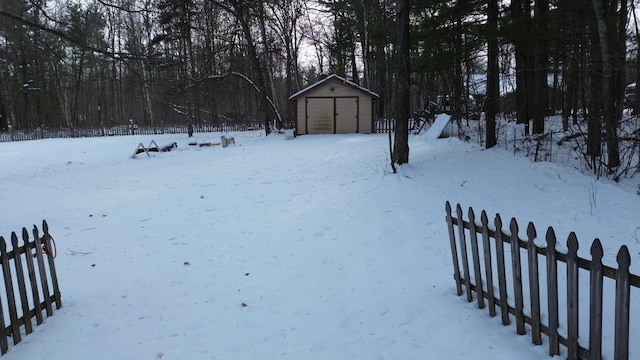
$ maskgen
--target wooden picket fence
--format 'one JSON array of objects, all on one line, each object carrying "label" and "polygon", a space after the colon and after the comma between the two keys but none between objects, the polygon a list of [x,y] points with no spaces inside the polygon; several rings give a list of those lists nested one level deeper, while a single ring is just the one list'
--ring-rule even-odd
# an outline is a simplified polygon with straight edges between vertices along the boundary
[{"label": "wooden picket fence", "polygon": [[22,243],[20,243],[18,237],[14,231],[11,235],[11,249],[7,249],[7,243],[4,238],[0,236],[0,261],[2,269],[5,292],[0,294],[0,324],[5,325],[0,328],[0,351],[3,355],[8,351],[9,345],[8,337],[13,338],[13,345],[19,344],[23,336],[22,329],[24,327],[24,334],[27,335],[33,332],[33,319],[35,318],[36,327],[44,322],[43,311],[48,317],[53,315],[53,305],[59,310],[62,305],[55,268],[54,259],[56,252],[55,243],[49,232],[47,223],[43,220],[42,227],[43,234],[39,235],[39,231],[35,224],[32,231],[33,237],[29,239],[29,233],[25,227],[22,231]]},{"label": "wooden picket fence", "polygon": [[[549,355],[560,355],[560,344],[566,351],[567,359],[602,359],[603,348],[603,311],[613,315],[613,330],[609,326],[604,334],[609,340],[613,334],[613,344],[605,344],[614,351],[605,357],[620,360],[629,359],[631,289],[640,289],[640,277],[630,273],[630,255],[626,246],[622,246],[617,255],[618,269],[603,265],[603,248],[598,238],[594,240],[590,249],[592,259],[588,260],[578,256],[578,241],[574,232],[568,236],[566,252],[557,242],[553,228],[549,227],[546,233],[546,244],[542,247],[533,224],[528,224],[526,241],[519,238],[517,221],[512,218],[508,230],[504,230],[500,215],[496,214],[493,226],[489,224],[486,212],[482,211],[479,224],[476,219],[473,209],[469,208],[468,219],[464,221],[462,207],[458,204],[452,216],[451,204],[446,202],[446,221],[448,225],[457,295],[461,296],[466,293],[467,302],[473,302],[475,296],[479,308],[483,309],[488,306],[490,316],[497,316],[495,308],[499,306],[502,324],[510,325],[510,315],[515,318],[517,334],[525,335],[528,327],[534,344],[539,345],[543,344],[542,333],[547,337]],[[588,280],[589,309],[579,309],[579,275]],[[588,319],[588,328],[579,326],[579,318]],[[566,292],[559,290],[559,283],[566,284]],[[603,308],[603,303],[613,304],[614,309]],[[559,266],[566,269],[566,275],[557,270]],[[614,299],[603,298],[603,294],[614,295]],[[589,340],[579,342],[580,328],[584,339]],[[615,291],[603,291],[605,284],[609,290],[615,287]],[[612,317],[604,317],[610,326]],[[508,278],[513,286],[508,290]],[[541,305],[541,297],[546,303],[546,307]],[[637,359],[640,355],[636,353],[631,357]],[[539,267],[540,257],[544,267]],[[504,259],[509,257],[511,265]],[[633,323],[635,331],[638,325]]]}]

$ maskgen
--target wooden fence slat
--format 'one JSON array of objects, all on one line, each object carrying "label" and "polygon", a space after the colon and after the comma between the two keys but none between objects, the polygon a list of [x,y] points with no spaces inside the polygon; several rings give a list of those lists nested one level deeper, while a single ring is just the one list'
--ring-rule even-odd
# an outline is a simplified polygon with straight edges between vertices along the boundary
[{"label": "wooden fence slat", "polygon": [[[15,297],[9,259],[6,242],[1,238],[0,245],[0,261],[2,265],[7,299],[7,303],[10,320],[10,327],[14,345],[21,341],[21,334],[20,334]],[[12,238],[16,233],[12,233]]]},{"label": "wooden fence slat", "polygon": [[[8,341],[7,339],[10,334],[7,331],[2,303],[0,300],[0,351],[3,355],[4,354],[8,351]],[[5,242],[4,238],[0,236],[0,243],[5,243]]]},{"label": "wooden fence slat", "polygon": [[[43,322],[42,308],[42,304],[40,300],[38,281],[35,269],[34,262],[34,258],[31,252],[32,247],[35,246],[35,242],[30,242],[26,238],[24,247],[30,250],[26,252],[26,261],[31,285],[31,289],[33,298],[36,321],[37,325],[41,325]],[[35,229],[33,233],[35,239],[37,236]]]},{"label": "wooden fence slat", "polygon": [[42,223],[45,242],[45,245],[48,250],[48,257],[47,255],[49,269],[49,273],[51,277],[51,281],[52,283],[54,300],[56,304],[56,309],[60,309],[62,305],[61,300],[61,296],[58,284],[57,275],[55,268],[54,256],[56,256],[57,249],[55,248],[55,244],[52,244],[52,238],[49,232],[48,225],[44,219]]},{"label": "wooden fence slat", "polygon": [[589,348],[590,360],[600,360],[602,356],[602,323],[603,301],[603,276],[602,267],[603,249],[600,240],[596,238],[592,244],[590,252],[592,257],[590,272],[590,313],[589,336]]},{"label": "wooden fence slat", "polygon": [[577,260],[578,242],[575,233],[571,232],[568,238],[567,243],[568,250],[567,257],[567,335],[567,349],[568,351],[567,360],[578,360],[579,356],[578,353],[579,347],[578,343],[579,309],[579,290],[578,269]]},{"label": "wooden fence slat", "polygon": [[506,326],[510,324],[508,306],[505,264],[503,240],[502,235],[502,221],[499,214],[496,214],[495,221],[495,230],[497,265],[499,289],[499,295],[502,324]]},{"label": "wooden fence slat", "polygon": [[510,235],[511,251],[512,273],[514,292],[514,304],[516,323],[516,330],[517,334],[522,335],[526,334],[523,308],[524,310],[522,280],[521,259],[518,233],[519,231],[517,222],[515,218],[511,218],[510,227],[511,237]]},{"label": "wooden fence slat", "polygon": [[488,219],[486,212],[483,210],[481,214],[482,231],[483,249],[485,266],[487,295],[490,316],[494,317],[496,314],[494,293],[493,274],[491,250],[491,243],[489,234]]},{"label": "wooden fence slat", "polygon": [[458,205],[457,203],[456,210],[458,221],[458,235],[460,243],[460,249],[462,260],[463,271],[464,281],[466,289],[467,301],[472,303],[473,299],[472,289],[470,281],[470,275],[468,259],[468,253],[466,244],[466,240],[464,228],[464,222],[462,219],[462,209],[459,203]]},{"label": "wooden fence slat", "polygon": [[630,263],[630,255],[627,246],[623,245],[620,249],[617,255],[618,269],[616,280],[615,318],[615,331],[614,360],[628,360],[629,350],[629,325],[630,303],[630,275],[629,271]]},{"label": "wooden fence slat", "polygon": [[[456,292],[458,296],[462,296],[461,278],[460,274],[459,265],[455,235],[453,224],[453,220],[451,214],[451,205],[447,200],[446,205],[446,221],[448,226],[450,242],[450,246],[452,254],[452,258],[454,270],[454,277],[456,284]],[[457,221],[461,221],[459,218]]]},{"label": "wooden fence slat", "polygon": [[36,255],[40,278],[40,285],[43,287],[41,288],[44,298],[45,309],[47,316],[52,316],[53,312],[51,301],[51,297],[49,288],[48,283],[46,271],[44,265],[42,245],[38,231],[37,227],[34,227],[34,236]]},{"label": "wooden fence slat", "polygon": [[539,264],[538,260],[537,247],[534,242],[537,236],[536,230],[533,223],[529,222],[527,229],[527,235],[528,239],[527,244],[529,276],[529,288],[531,300],[531,319],[532,341],[534,345],[542,345],[541,330],[540,297],[539,274]]},{"label": "wooden fence slat", "polygon": [[470,206],[468,215],[469,219],[470,235],[470,239],[472,250],[472,258],[474,270],[475,277],[475,281],[477,297],[478,308],[482,309],[485,307],[484,300],[483,288],[481,271],[480,264],[478,245],[477,235],[477,231],[475,223],[475,215],[472,208]]},{"label": "wooden fence slat", "polygon": [[558,304],[558,280],[557,273],[556,250],[556,237],[553,228],[549,227],[546,234],[547,245],[546,250],[547,286],[548,290],[547,294],[549,323],[548,327],[549,347],[549,356],[559,355],[559,346],[558,329],[559,325]]},{"label": "wooden fence slat", "polygon": [[[15,265],[16,273],[16,277],[18,285],[18,289],[22,311],[25,328],[25,334],[31,334],[32,330],[29,301],[27,296],[26,287],[23,268],[21,258],[20,256],[21,250],[18,243],[18,236],[13,232],[11,239],[13,255],[12,258]],[[28,238],[28,234],[25,228],[23,228],[23,239],[25,234]]]}]

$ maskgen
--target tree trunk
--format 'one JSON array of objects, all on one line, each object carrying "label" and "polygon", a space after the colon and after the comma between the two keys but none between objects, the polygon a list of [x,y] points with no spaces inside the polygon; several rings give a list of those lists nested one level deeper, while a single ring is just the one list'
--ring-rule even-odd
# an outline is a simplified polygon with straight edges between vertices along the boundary
[{"label": "tree trunk", "polygon": [[265,76],[263,67],[259,58],[254,40],[251,31],[250,19],[247,10],[239,6],[236,9],[238,20],[243,31],[244,38],[247,43],[247,48],[250,61],[254,70],[255,82],[261,93],[260,100],[260,108],[263,115],[263,120],[265,128],[265,134],[270,135],[270,129],[269,110],[270,106],[267,97],[267,88],[265,82]]},{"label": "tree trunk", "polygon": [[396,121],[395,136],[392,157],[392,163],[397,164],[404,164],[409,162],[408,127],[408,120],[410,115],[409,92],[409,64],[410,60],[409,43],[409,8],[408,4],[409,0],[397,0],[396,5],[397,31],[397,47],[396,54],[397,70],[396,83],[395,106]]},{"label": "tree trunk", "polygon": [[[591,165],[595,173],[597,161],[601,154],[602,124],[601,120],[602,112],[602,102],[603,88],[595,85],[601,83],[601,71],[602,67],[599,47],[594,47],[590,53],[590,67],[588,70],[590,83],[594,85],[589,87],[589,93],[591,100],[588,104],[589,111],[585,112],[587,115],[587,155],[591,161]],[[597,44],[597,35],[591,34],[591,43]],[[583,94],[583,101],[586,105],[585,97]]]},{"label": "tree trunk", "polygon": [[597,24],[602,62],[603,105],[603,109],[605,129],[605,137],[607,145],[607,153],[608,157],[607,166],[610,172],[614,170],[620,163],[617,137],[616,100],[616,93],[614,69],[614,57],[616,54],[612,51],[614,44],[610,44],[611,34],[615,34],[616,29],[607,23],[606,12],[601,0],[592,0]]},{"label": "tree trunk", "polygon": [[532,68],[531,59],[531,48],[529,38],[531,23],[530,7],[529,3],[521,0],[513,0],[511,3],[512,21],[514,25],[514,31],[517,31],[514,37],[516,77],[516,113],[517,123],[525,124],[525,132],[527,136],[530,133],[529,128],[529,121],[531,118],[531,108],[530,99],[532,87],[532,78],[530,69]]},{"label": "tree trunk", "polygon": [[547,16],[549,5],[549,0],[535,0],[535,27],[533,33],[538,34],[537,39],[533,41],[534,51],[533,58],[534,71],[533,75],[534,79],[534,83],[533,96],[534,100],[533,113],[533,134],[544,134],[544,120],[548,110],[547,56],[547,44],[545,38],[548,32],[547,25]]},{"label": "tree trunk", "polygon": [[489,0],[487,11],[488,42],[487,47],[487,59],[488,63],[487,72],[487,83],[485,104],[486,132],[486,137],[485,144],[486,148],[490,148],[496,145],[497,141],[496,136],[496,115],[498,107],[499,89],[499,69],[498,54],[499,50],[498,41],[498,28],[497,24],[498,16],[498,0]]}]

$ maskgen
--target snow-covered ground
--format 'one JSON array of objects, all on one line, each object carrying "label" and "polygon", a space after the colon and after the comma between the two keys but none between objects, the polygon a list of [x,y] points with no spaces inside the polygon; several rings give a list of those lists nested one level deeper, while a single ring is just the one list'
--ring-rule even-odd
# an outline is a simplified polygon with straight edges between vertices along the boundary
[{"label": "snow-covered ground", "polygon": [[[235,134],[235,144],[226,148],[189,146],[186,135],[135,136],[0,143],[0,235],[5,236],[46,219],[58,248],[56,264],[64,306],[2,358],[9,359],[434,359],[546,359],[547,346],[532,346],[530,336],[516,336],[514,326],[503,327],[499,321],[456,295],[445,217],[445,201],[518,219],[522,225],[532,220],[541,234],[550,225],[563,240],[571,230],[578,234],[581,256],[588,258],[588,249],[595,236],[603,240],[606,264],[615,265],[615,256],[622,243],[630,246],[633,273],[640,274],[640,201],[636,195],[551,163],[535,163],[501,149],[482,150],[476,145],[453,139],[429,140],[424,134],[410,137],[410,164],[400,167],[399,174],[390,174],[387,135],[317,135],[285,140],[283,135],[265,136],[254,132]],[[138,143],[148,144],[152,139],[161,145],[175,141],[179,147],[170,152],[130,158]],[[219,141],[220,134],[195,134],[198,142]],[[632,344],[632,354],[638,354],[638,344]]]}]

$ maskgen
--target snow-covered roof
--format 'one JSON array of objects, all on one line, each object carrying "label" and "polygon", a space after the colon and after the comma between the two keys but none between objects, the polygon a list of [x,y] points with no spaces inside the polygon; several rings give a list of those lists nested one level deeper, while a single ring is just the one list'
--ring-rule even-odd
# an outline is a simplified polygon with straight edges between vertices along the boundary
[{"label": "snow-covered roof", "polygon": [[355,83],[345,78],[335,74],[332,74],[320,80],[295,93],[289,97],[289,100],[293,100],[303,94],[323,84],[333,80],[336,80],[343,83],[348,86],[367,94],[377,99],[379,96],[378,94]]}]

